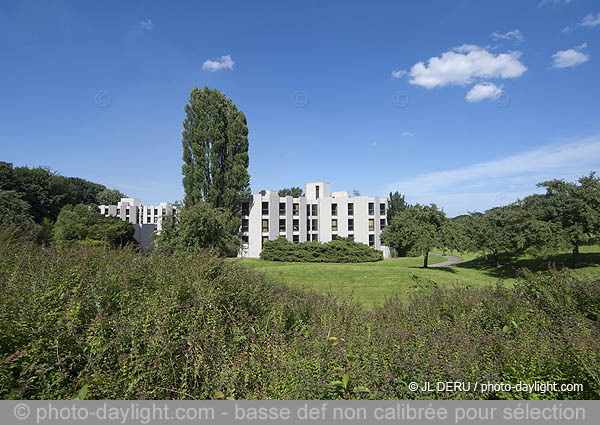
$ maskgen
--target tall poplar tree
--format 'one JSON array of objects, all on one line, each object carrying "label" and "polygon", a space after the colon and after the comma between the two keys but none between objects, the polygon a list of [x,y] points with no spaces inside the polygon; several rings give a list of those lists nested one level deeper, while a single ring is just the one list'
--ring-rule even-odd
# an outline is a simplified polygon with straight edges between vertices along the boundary
[{"label": "tall poplar tree", "polygon": [[248,152],[248,131],[246,118],[243,112],[239,111],[232,101],[216,89],[194,87],[191,93],[189,103],[185,108],[186,116],[183,125],[182,139],[184,164],[182,170],[185,195],[184,203],[187,208],[203,201],[214,208],[222,208],[231,211],[234,215],[238,215],[241,200],[250,197],[249,184],[250,177],[247,170],[249,161]]}]

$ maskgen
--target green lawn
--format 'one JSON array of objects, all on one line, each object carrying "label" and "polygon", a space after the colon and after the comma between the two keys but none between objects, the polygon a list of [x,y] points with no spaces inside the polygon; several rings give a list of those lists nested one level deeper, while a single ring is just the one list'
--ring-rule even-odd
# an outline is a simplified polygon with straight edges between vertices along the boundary
[{"label": "green lawn", "polygon": [[[501,280],[505,284],[510,285],[514,284],[518,268],[526,268],[536,271],[546,271],[546,261],[524,257],[499,269],[493,268],[487,259],[472,253],[454,253],[464,259],[463,263],[451,267],[422,269],[423,257],[393,259],[372,263],[345,264],[325,263],[291,263],[264,261],[257,259],[248,259],[234,260],[263,273],[268,276],[295,286],[315,290],[322,293],[330,292],[344,296],[350,296],[362,303],[368,308],[381,303],[391,296],[398,295],[403,299],[407,298],[409,293],[417,289],[416,279],[435,281],[439,286],[465,285],[476,286],[495,283]],[[583,262],[589,264],[587,268],[579,269],[577,273],[592,273],[597,278],[600,274],[600,245],[581,248]],[[569,267],[571,263],[570,253],[553,256],[559,269],[562,265]],[[430,255],[429,264],[445,261],[443,257]]]}]

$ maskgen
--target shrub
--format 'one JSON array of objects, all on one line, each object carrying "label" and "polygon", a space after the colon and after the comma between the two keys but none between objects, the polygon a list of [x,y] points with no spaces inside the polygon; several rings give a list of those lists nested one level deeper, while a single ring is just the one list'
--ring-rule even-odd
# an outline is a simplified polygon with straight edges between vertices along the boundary
[{"label": "shrub", "polygon": [[263,250],[260,255],[262,259],[272,261],[303,262],[355,263],[379,261],[383,259],[383,253],[364,244],[355,242],[350,238],[339,238],[326,243],[313,242],[295,243],[290,242],[283,237],[279,237],[278,239],[264,242]]},{"label": "shrub", "polygon": [[[370,312],[350,300],[294,290],[215,256],[212,251],[141,254],[134,250],[78,245],[61,248],[41,247],[6,229],[0,229],[0,399],[65,399],[84,394],[89,398],[128,399],[210,398],[285,399],[371,398],[378,399],[450,398],[496,398],[600,399],[600,333],[596,315],[600,286],[567,273],[548,275],[525,275],[517,288],[496,287],[439,289],[434,285],[424,285],[405,305],[394,298]],[[406,383],[430,381],[583,383],[582,392],[442,392],[422,393],[409,391]]]}]

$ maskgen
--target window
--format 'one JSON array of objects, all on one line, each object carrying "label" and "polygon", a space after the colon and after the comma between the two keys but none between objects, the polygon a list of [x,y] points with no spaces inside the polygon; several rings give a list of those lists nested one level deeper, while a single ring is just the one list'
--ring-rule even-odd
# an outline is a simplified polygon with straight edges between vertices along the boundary
[{"label": "window", "polygon": [[382,218],[381,220],[380,218],[380,229],[383,230],[385,228],[386,224],[386,219]]},{"label": "window", "polygon": [[126,209],[126,215],[129,215],[130,213],[130,209],[128,206]]},{"label": "window", "polygon": [[297,203],[293,203],[293,215],[295,216],[299,216],[299,204]]},{"label": "window", "polygon": [[318,234],[312,234],[312,241],[317,242],[318,242]]},{"label": "window", "polygon": [[319,193],[320,187],[318,186],[316,186],[316,199],[319,199]]},{"label": "window", "polygon": [[244,244],[248,244],[249,240],[249,239],[248,235],[242,235],[241,239]]},{"label": "window", "polygon": [[269,236],[263,236],[262,238],[262,242],[263,248],[265,243],[266,242],[269,240],[268,237]]},{"label": "window", "polygon": [[312,213],[311,215],[313,216],[317,216],[318,214],[318,206],[315,204],[313,204],[312,207]]},{"label": "window", "polygon": [[307,219],[307,232],[310,231],[310,227],[311,221],[310,219]]},{"label": "window", "polygon": [[375,242],[374,235],[369,235],[369,245],[370,247],[374,247],[375,246]]},{"label": "window", "polygon": [[279,232],[285,232],[286,230],[286,220],[284,219],[280,219],[279,222]]},{"label": "window", "polygon": [[166,209],[162,209],[162,215],[166,215]]},{"label": "window", "polygon": [[247,216],[249,215],[250,205],[249,207],[249,202],[242,202],[242,216]]},{"label": "window", "polygon": [[335,240],[337,240],[338,237],[337,234],[333,234],[332,237],[332,241]]},{"label": "window", "polygon": [[293,230],[294,232],[298,232],[299,230],[299,221],[298,219],[294,219],[293,222]]},{"label": "window", "polygon": [[293,235],[293,242],[295,243],[299,243],[299,235]]},{"label": "window", "polygon": [[119,209],[121,208],[117,208],[117,215],[120,215],[121,210]]},{"label": "window", "polygon": [[158,215],[158,210],[156,207],[154,210],[154,215]]},{"label": "window", "polygon": [[280,202],[279,205],[279,215],[285,215],[286,213],[286,204]]},{"label": "window", "polygon": [[373,202],[369,202],[368,205],[368,215],[374,215],[374,204]]},{"label": "window", "polygon": [[349,233],[348,236],[348,238],[350,238],[354,239],[354,234],[353,233]]},{"label": "window", "polygon": [[262,215],[268,215],[269,213],[269,203],[267,202],[262,202]]},{"label": "window", "polygon": [[380,203],[380,215],[386,215],[386,207],[385,203]]},{"label": "window", "polygon": [[265,233],[269,231],[269,220],[267,219],[263,219],[262,222],[262,232]]},{"label": "window", "polygon": [[317,219],[313,219],[312,222],[312,229],[313,231],[317,231],[318,229],[318,221]]},{"label": "window", "polygon": [[348,231],[354,231],[354,219],[348,219]]},{"label": "window", "polygon": [[331,208],[331,215],[333,216],[337,216],[338,214],[338,207],[337,203],[332,203]]},{"label": "window", "polygon": [[249,220],[247,219],[242,219],[242,223],[241,230],[243,232],[248,232],[249,230]]},{"label": "window", "polygon": [[338,223],[337,219],[332,219],[331,224],[332,227],[332,231],[337,232],[338,228]]},{"label": "window", "polygon": [[156,224],[158,220],[158,218],[156,215],[154,218],[154,223]]},{"label": "window", "polygon": [[352,203],[348,203],[348,214],[349,216],[353,216],[354,206],[354,204]]},{"label": "window", "polygon": [[310,205],[307,204],[306,206],[307,212],[306,211],[307,216],[310,216]]},{"label": "window", "polygon": [[374,223],[374,219],[369,219],[369,231],[374,231],[375,229]]}]

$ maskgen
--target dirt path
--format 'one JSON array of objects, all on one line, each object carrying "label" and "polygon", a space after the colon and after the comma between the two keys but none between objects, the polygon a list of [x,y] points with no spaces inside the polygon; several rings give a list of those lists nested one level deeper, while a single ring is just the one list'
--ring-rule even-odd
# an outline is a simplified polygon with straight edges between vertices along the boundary
[{"label": "dirt path", "polygon": [[431,267],[445,267],[460,263],[464,260],[463,259],[459,257],[450,255],[445,255],[438,253],[433,253],[433,252],[429,254],[431,254],[440,256],[444,257],[448,260],[447,261],[430,265],[428,266]]}]

